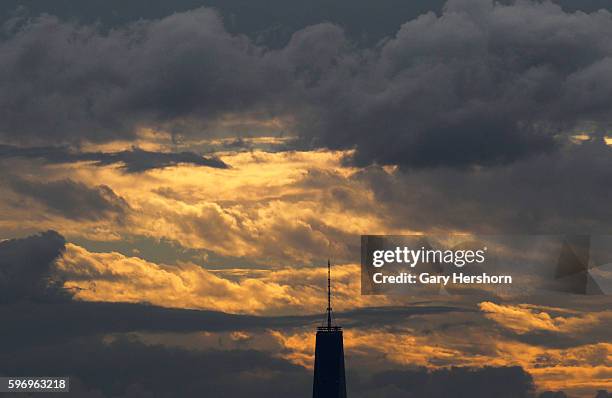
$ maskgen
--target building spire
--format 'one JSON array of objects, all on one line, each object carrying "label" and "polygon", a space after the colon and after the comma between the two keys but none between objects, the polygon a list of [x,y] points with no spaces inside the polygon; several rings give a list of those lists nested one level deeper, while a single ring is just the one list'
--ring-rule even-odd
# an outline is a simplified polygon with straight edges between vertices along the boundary
[{"label": "building spire", "polygon": [[327,328],[331,329],[332,323],[331,315],[332,311],[331,302],[331,266],[329,258],[328,261],[328,296],[327,317]]},{"label": "building spire", "polygon": [[332,304],[331,283],[331,262],[328,258],[327,271],[328,271],[327,280],[327,298],[326,319],[317,329],[321,331],[338,331],[342,328],[334,324]]},{"label": "building spire", "polygon": [[313,384],[313,393],[312,398],[347,398],[346,389],[345,370],[343,340],[343,333],[341,327],[332,325],[331,286],[331,263],[328,258],[327,298],[328,302],[327,309],[327,324],[317,327],[315,351],[314,377]]}]

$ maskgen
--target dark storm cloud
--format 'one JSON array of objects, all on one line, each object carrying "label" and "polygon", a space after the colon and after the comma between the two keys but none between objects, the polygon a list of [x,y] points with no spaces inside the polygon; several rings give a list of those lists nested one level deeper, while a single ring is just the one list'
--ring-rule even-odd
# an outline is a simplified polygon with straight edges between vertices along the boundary
[{"label": "dark storm cloud", "polygon": [[72,150],[67,147],[21,147],[9,145],[0,145],[0,159],[4,158],[8,159],[13,158],[40,159],[49,163],[68,163],[84,161],[93,163],[100,166],[118,164],[127,172],[133,173],[184,164],[217,168],[228,168],[227,164],[215,157],[204,157],[192,152],[154,152],[137,148],[116,152],[81,152]]},{"label": "dark storm cloud", "polygon": [[363,394],[367,396],[381,396],[381,388],[385,397],[417,397],[440,398],[450,397],[463,398],[487,398],[491,397],[508,398],[523,398],[532,397],[534,386],[532,377],[520,367],[498,367],[468,368],[453,367],[445,369],[431,370],[424,369],[389,371],[383,372],[373,375],[363,388],[375,390],[376,394]]},{"label": "dark storm cloud", "polygon": [[97,390],[100,397],[200,397],[204,396],[253,397],[273,397],[280,396],[303,397],[310,396],[311,373],[301,367],[267,353],[253,350],[225,350],[189,351],[182,349],[144,344],[132,339],[123,337],[108,344],[97,338],[76,340],[68,344],[63,344],[25,348],[16,352],[3,352],[0,356],[0,373],[12,375],[21,374],[69,375],[78,380],[78,391],[73,390],[69,396],[83,396],[76,391],[92,394]]},{"label": "dark storm cloud", "polygon": [[[40,0],[4,0],[0,5],[0,21],[18,14],[38,15],[44,13],[60,16],[64,19],[75,20],[85,23],[99,22],[106,28],[112,28],[143,19],[155,19],[205,6],[214,8],[220,11],[230,31],[245,34],[257,41],[273,47],[279,47],[285,45],[295,31],[322,21],[331,21],[346,28],[355,39],[375,43],[382,38],[391,34],[404,22],[430,10],[439,11],[445,0],[414,0],[407,2],[396,0],[379,0],[376,4],[377,19],[371,18],[372,4],[369,0],[342,0],[331,3],[325,0],[313,0],[308,2],[279,0],[262,0],[250,2],[239,0],[175,0],[170,3],[144,0],[131,0],[128,4],[121,0],[89,0],[86,4],[76,0],[58,0],[51,2]],[[591,0],[597,3],[606,0]]]},{"label": "dark storm cloud", "polygon": [[[4,344],[26,346],[43,342],[65,341],[81,336],[92,336],[101,334],[124,333],[136,331],[161,332],[194,332],[199,331],[220,332],[238,330],[261,330],[265,328],[303,326],[314,319],[297,317],[281,317],[273,318],[226,314],[221,312],[164,308],[143,304],[88,302],[69,301],[58,303],[33,303],[27,302],[9,305],[0,305],[0,313],[13,321],[3,326],[3,334],[6,338],[1,344],[5,350]],[[44,336],[40,334],[40,330],[45,330]]]},{"label": "dark storm cloud", "polygon": [[32,181],[13,177],[8,179],[8,184],[13,191],[25,197],[31,198],[45,206],[51,211],[71,219],[82,220],[97,220],[108,217],[123,217],[129,209],[129,205],[122,197],[117,195],[111,188],[105,185],[90,187],[82,183],[68,179],[44,182]]},{"label": "dark storm cloud", "polygon": [[408,307],[373,307],[357,309],[345,312],[335,313],[336,317],[340,323],[348,328],[355,328],[364,329],[375,328],[382,324],[387,325],[402,324],[408,317],[424,315],[451,313],[457,314],[464,313],[473,313],[477,311],[466,306],[462,308],[460,305],[454,306],[437,305],[429,302],[427,305],[422,305],[414,304]]},{"label": "dark storm cloud", "polygon": [[[67,396],[94,397],[201,397],[204,391],[206,396],[252,397],[256,398],[284,396],[307,397],[311,395],[312,375],[310,371],[265,352],[250,350],[201,350],[193,351],[156,345],[146,345],[130,337],[121,337],[109,343],[97,338],[80,339],[67,344],[58,344],[0,353],[0,374],[45,374],[71,377],[71,393]],[[398,398],[426,396],[433,398],[443,397],[472,398],[486,397],[515,398],[530,397],[533,387],[531,376],[519,367],[497,368],[487,367],[478,369],[456,368],[429,371],[425,369],[379,372],[368,378],[354,372],[348,372],[348,392],[353,398],[379,397]]]},{"label": "dark storm cloud", "polygon": [[228,34],[217,14],[205,9],[176,14],[158,21],[139,22],[102,33],[92,26],[78,26],[47,16],[32,20],[14,20],[0,46],[0,58],[5,66],[0,74],[0,134],[7,140],[29,143],[100,141],[129,137],[141,126],[163,128],[184,135],[206,135],[222,131],[218,121],[234,118],[265,119],[272,116],[291,117],[288,128],[297,132],[303,141],[314,147],[354,148],[356,164],[397,164],[407,167],[490,165],[508,163],[532,154],[555,150],[557,136],[588,123],[602,130],[609,125],[611,113],[609,99],[612,95],[612,47],[608,39],[612,34],[612,15],[607,11],[569,13],[550,3],[522,2],[511,5],[494,4],[488,0],[449,0],[440,16],[430,13],[404,23],[396,35],[370,48],[355,47],[339,27],[329,24],[314,25],[296,32],[285,46],[274,51],[255,44],[245,36]]},{"label": "dark storm cloud", "polygon": [[551,4],[523,2],[510,6],[494,5],[486,0],[454,0],[448,2],[442,15],[427,14],[403,25],[399,32],[365,60],[366,67],[357,66],[351,56],[341,52],[330,58],[342,65],[330,67],[308,92],[322,105],[301,129],[314,128],[313,137],[334,148],[341,148],[352,142],[356,148],[355,161],[361,166],[373,162],[417,167],[446,165],[450,166],[487,165],[509,162],[531,154],[551,150],[555,147],[554,136],[589,120],[607,124],[610,118],[609,95],[610,44],[605,38],[612,34],[612,17],[607,11],[591,15],[566,13]]},{"label": "dark storm cloud", "polygon": [[[4,345],[15,346],[27,346],[44,342],[46,343],[70,340],[79,336],[91,336],[105,334],[125,333],[137,331],[152,332],[170,332],[183,333],[203,331],[214,332],[228,332],[236,330],[261,331],[268,329],[290,329],[319,324],[321,315],[267,317],[229,314],[213,311],[193,310],[165,308],[144,304],[66,301],[64,302],[25,302],[9,305],[0,305],[0,315],[13,321],[3,326],[4,340],[0,341],[0,348],[9,349]],[[368,328],[376,324],[392,325],[404,322],[410,317],[431,314],[463,312],[460,308],[437,306],[425,306],[425,307],[381,309],[377,308],[363,309],[335,315],[348,327]],[[45,330],[45,334],[41,335],[39,330]]]},{"label": "dark storm cloud", "polygon": [[185,152],[171,153],[147,151],[135,148],[135,149],[113,153],[104,153],[82,154],[83,157],[95,160],[98,164],[104,165],[122,162],[126,171],[131,172],[140,172],[152,169],[163,168],[181,164],[185,164],[218,168],[228,168],[228,165],[219,159],[214,157],[204,157],[192,152]]},{"label": "dark storm cloud", "polygon": [[55,231],[47,231],[27,238],[6,240],[0,242],[0,308],[8,308],[3,304],[21,301],[40,301],[51,302],[62,301],[70,297],[62,288],[60,282],[53,279],[52,265],[56,258],[62,254],[65,248],[65,239]]},{"label": "dark storm cloud", "polygon": [[546,391],[539,394],[538,398],[567,398],[567,395],[562,391]]},{"label": "dark storm cloud", "polygon": [[554,234],[593,233],[608,234],[610,230],[612,211],[606,198],[612,197],[612,188],[606,181],[612,180],[612,148],[606,145],[598,138],[579,145],[571,145],[554,153],[539,155],[510,165],[469,171],[459,171],[446,169],[424,170],[389,175],[379,168],[369,168],[355,176],[368,184],[374,192],[380,206],[386,207],[393,218],[389,219],[390,225],[408,225],[418,230],[432,231],[441,230],[459,230],[477,233],[535,233]]},{"label": "dark storm cloud", "polygon": [[[258,42],[273,47],[280,47],[286,44],[294,32],[322,21],[329,21],[345,28],[352,39],[366,43],[374,44],[380,40],[395,33],[401,24],[429,11],[440,13],[444,4],[445,0],[412,0],[408,2],[397,0],[377,0],[376,5],[376,18],[372,18],[372,3],[368,0],[339,0],[331,3],[325,0],[313,0],[308,2],[293,0],[264,0],[249,2],[238,0],[175,0],[171,2],[152,2],[148,0],[132,0],[128,3],[121,0],[90,0],[86,3],[76,0],[56,0],[51,2],[43,0],[4,0],[0,5],[0,20],[4,20],[19,14],[25,14],[35,16],[44,13],[58,16],[64,19],[86,23],[98,23],[107,29],[115,28],[130,22],[146,19],[158,19],[177,12],[183,12],[204,6],[215,8],[221,12],[229,30],[236,33],[244,33]],[[609,0],[552,0],[568,11],[580,10],[590,12],[602,9],[612,9]],[[512,0],[502,0],[501,4],[509,4]]]},{"label": "dark storm cloud", "polygon": [[192,119],[207,121],[231,112],[256,112],[259,102],[265,105],[268,101],[264,94],[275,87],[279,90],[287,88],[275,83],[276,75],[274,66],[266,68],[263,64],[262,50],[252,45],[246,37],[233,36],[226,32],[218,15],[211,10],[200,9],[171,16],[159,21],[137,23],[102,34],[93,26],[77,26],[46,16],[16,24],[13,33],[0,44],[0,58],[6,67],[0,81],[3,92],[12,92],[0,99],[0,115],[4,122],[0,126],[3,135],[24,140],[49,142],[54,140],[75,141],[86,139],[101,141],[120,137],[128,139],[139,125],[149,124],[181,130],[189,127]]}]

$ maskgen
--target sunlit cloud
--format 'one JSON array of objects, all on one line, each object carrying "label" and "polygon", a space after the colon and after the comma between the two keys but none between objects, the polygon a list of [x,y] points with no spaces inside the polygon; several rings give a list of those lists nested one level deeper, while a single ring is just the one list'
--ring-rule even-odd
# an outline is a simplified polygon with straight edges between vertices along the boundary
[{"label": "sunlit cloud", "polygon": [[[458,366],[474,367],[495,366],[520,366],[532,374],[539,390],[564,390],[571,394],[581,396],[592,396],[593,389],[610,389],[612,382],[612,343],[595,343],[560,349],[554,349],[518,342],[508,337],[497,334],[484,327],[464,328],[425,334],[407,324],[406,328],[353,330],[344,330],[345,349],[350,366],[363,366],[379,368],[426,367],[431,369]],[[310,331],[288,333],[276,330],[270,332],[285,349],[280,355],[296,364],[311,369],[314,362],[314,334]],[[418,322],[436,322],[434,315],[424,318],[419,318]]]},{"label": "sunlit cloud", "polygon": [[[316,313],[325,308],[326,268],[285,269],[269,271],[258,276],[246,276],[230,279],[224,278],[222,272],[212,272],[198,265],[187,263],[172,265],[157,264],[135,257],[127,257],[118,253],[92,253],[81,247],[68,243],[64,255],[56,263],[56,273],[63,281],[66,288],[75,291],[75,299],[91,301],[128,302],[145,302],[166,307],[202,309],[215,310],[234,313],[267,314]],[[354,265],[339,265],[334,267],[334,305],[340,310],[389,302],[384,298],[374,299],[359,295],[359,267]]]},{"label": "sunlit cloud", "polygon": [[[70,239],[82,237],[93,240],[116,240],[132,235],[173,241],[183,247],[210,251],[223,256],[248,258],[260,264],[290,266],[296,264],[311,264],[316,260],[321,262],[330,256],[344,262],[357,260],[354,248],[361,233],[389,233],[388,220],[392,216],[379,204],[368,186],[352,176],[359,170],[342,164],[347,152],[324,151],[271,153],[255,151],[227,153],[220,157],[231,168],[221,169],[183,165],[133,174],[124,172],[117,166],[98,167],[84,163],[44,166],[44,181],[70,178],[80,184],[95,188],[101,180],[118,196],[124,199],[131,209],[119,222],[103,219],[94,224],[75,222],[55,214],[50,215],[46,207],[38,203],[26,208],[10,204],[18,202],[18,196],[7,190],[7,198],[15,197],[12,201],[1,201],[8,216],[3,222],[7,231],[30,230],[36,228],[57,229]],[[411,231],[394,229],[398,233]]]},{"label": "sunlit cloud", "polygon": [[545,331],[563,333],[575,333],[579,332],[583,333],[591,327],[607,321],[612,323],[612,311],[594,312],[573,316],[551,316],[548,312],[536,310],[532,306],[524,305],[500,305],[490,302],[483,302],[478,305],[484,313],[486,317],[495,321],[504,327],[520,334],[535,331]]}]

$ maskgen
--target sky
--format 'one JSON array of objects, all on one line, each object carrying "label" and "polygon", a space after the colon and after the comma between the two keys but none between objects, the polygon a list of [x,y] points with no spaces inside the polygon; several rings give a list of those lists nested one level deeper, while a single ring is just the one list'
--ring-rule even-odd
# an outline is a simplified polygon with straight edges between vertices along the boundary
[{"label": "sky", "polygon": [[6,319],[0,342],[0,375],[71,375],[71,396],[116,397],[229,396],[307,396],[311,395],[315,327],[323,322],[328,257],[333,263],[333,303],[337,320],[344,328],[348,394],[352,397],[595,397],[599,390],[612,391],[611,296],[550,295],[538,298],[367,296],[360,295],[360,234],[609,234],[612,223],[612,130],[612,8],[606,1],[494,2],[488,0],[315,2],[178,1],[174,2],[80,2],[4,1],[0,8],[0,318]]}]

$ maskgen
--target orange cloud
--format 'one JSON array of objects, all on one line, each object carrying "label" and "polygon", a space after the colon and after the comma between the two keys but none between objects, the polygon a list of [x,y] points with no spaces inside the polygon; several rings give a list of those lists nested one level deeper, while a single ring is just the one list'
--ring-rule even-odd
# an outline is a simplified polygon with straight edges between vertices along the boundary
[{"label": "orange cloud", "polygon": [[[127,257],[118,253],[93,253],[68,242],[64,255],[57,261],[56,272],[66,280],[65,287],[75,290],[77,299],[91,301],[130,302],[146,302],[166,307],[212,309],[226,312],[259,314],[316,313],[326,307],[325,283],[326,268],[287,269],[263,271],[257,276],[246,275],[235,280],[225,279],[222,272],[212,272],[198,265],[187,263],[172,266],[153,263],[137,257]],[[340,265],[334,267],[334,297],[336,309],[370,305],[376,300],[359,294],[359,267],[355,265]],[[377,298],[379,304],[387,302],[385,298]]]},{"label": "orange cloud", "polygon": [[186,248],[203,249],[223,256],[248,258],[252,262],[290,266],[296,264],[310,264],[314,261],[325,259],[329,254],[345,262],[355,258],[349,247],[358,243],[358,236],[363,233],[406,233],[410,230],[390,230],[392,215],[376,199],[367,184],[352,176],[359,170],[343,165],[341,160],[350,152],[324,151],[267,153],[260,151],[247,152],[226,152],[221,159],[232,167],[226,170],[183,165],[133,174],[123,172],[116,166],[98,167],[86,163],[35,167],[44,180],[70,179],[89,186],[97,186],[102,182],[129,203],[130,211],[120,220],[99,220],[95,222],[76,222],[58,215],[52,215],[41,205],[34,204],[20,209],[9,204],[18,202],[18,197],[0,203],[0,210],[8,216],[2,222],[3,230],[14,232],[56,228],[69,239],[78,238],[106,241],[117,240],[134,235],[173,241]]},{"label": "orange cloud", "polygon": [[[376,361],[369,366],[379,367],[424,366],[430,368],[439,368],[453,366],[479,367],[488,366],[521,366],[533,376],[539,390],[564,390],[572,395],[592,397],[595,389],[612,389],[612,343],[597,343],[563,349],[553,349],[516,342],[482,329],[467,329],[463,335],[457,335],[443,332],[423,335],[411,328],[395,329],[344,330],[345,351],[348,361]],[[278,331],[270,331],[271,335],[275,337],[285,349],[280,356],[294,363],[311,369],[314,362],[314,332],[308,331],[289,334]],[[429,315],[418,322],[427,322],[436,318],[436,315]]]},{"label": "orange cloud", "polygon": [[583,314],[578,316],[566,317],[559,316],[555,317],[544,311],[539,311],[528,305],[500,305],[490,302],[483,302],[479,304],[480,309],[484,312],[486,317],[495,321],[501,325],[520,334],[538,330],[562,333],[568,333],[583,332],[588,328],[599,324],[607,320],[612,320],[612,311],[607,311]]}]

